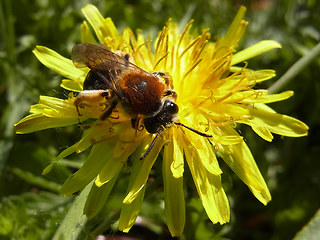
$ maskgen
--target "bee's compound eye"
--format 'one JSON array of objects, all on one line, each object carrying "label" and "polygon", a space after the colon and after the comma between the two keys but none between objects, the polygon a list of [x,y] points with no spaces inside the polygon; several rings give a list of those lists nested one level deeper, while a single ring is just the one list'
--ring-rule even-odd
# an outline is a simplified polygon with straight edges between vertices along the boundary
[{"label": "bee's compound eye", "polygon": [[172,101],[166,100],[163,105],[162,108],[158,114],[154,116],[147,118],[144,119],[144,123],[146,130],[150,133],[158,133],[160,128],[165,127],[172,123],[173,119],[178,112],[179,110],[178,106]]},{"label": "bee's compound eye", "polygon": [[163,111],[167,112],[169,115],[173,115],[177,113],[178,113],[179,109],[177,104],[171,101],[167,101],[169,100],[165,101],[164,105],[163,106]]}]

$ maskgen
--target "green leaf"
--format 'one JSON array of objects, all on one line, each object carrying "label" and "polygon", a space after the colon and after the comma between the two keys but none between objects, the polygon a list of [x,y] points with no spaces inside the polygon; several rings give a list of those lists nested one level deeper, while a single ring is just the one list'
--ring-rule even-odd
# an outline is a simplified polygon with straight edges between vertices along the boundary
[{"label": "green leaf", "polygon": [[87,217],[83,215],[83,211],[85,204],[86,200],[93,183],[93,180],[91,183],[87,185],[77,198],[75,200],[72,205],[70,209],[61,223],[53,238],[52,237],[53,240],[70,239],[70,240],[77,239],[80,235],[86,222],[87,222]]},{"label": "green leaf", "polygon": [[294,239],[295,240],[315,240],[320,239],[320,227],[319,229],[320,223],[320,210],[318,210],[314,216],[310,221],[310,222],[305,225],[302,229],[302,230],[298,232]]}]

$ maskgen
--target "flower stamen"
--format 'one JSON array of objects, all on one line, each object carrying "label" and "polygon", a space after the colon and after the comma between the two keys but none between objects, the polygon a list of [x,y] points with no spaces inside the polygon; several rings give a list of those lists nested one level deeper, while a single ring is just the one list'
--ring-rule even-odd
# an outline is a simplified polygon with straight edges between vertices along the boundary
[{"label": "flower stamen", "polygon": [[[155,70],[157,70],[158,65],[159,65],[162,60],[166,59],[169,54],[169,52],[166,52],[156,63],[153,68]],[[166,66],[166,63],[165,64]]]},{"label": "flower stamen", "polygon": [[139,60],[143,60],[145,65],[147,65],[146,61],[145,63],[145,58],[143,56],[141,51],[140,50],[142,47],[147,45],[148,46],[150,44],[151,40],[148,40],[138,46],[137,47],[134,52],[134,56],[133,56],[135,60],[138,59],[138,53],[139,55]]},{"label": "flower stamen", "polygon": [[183,79],[187,77],[197,66],[203,59],[199,59],[198,61],[193,64],[187,72],[183,75]]}]

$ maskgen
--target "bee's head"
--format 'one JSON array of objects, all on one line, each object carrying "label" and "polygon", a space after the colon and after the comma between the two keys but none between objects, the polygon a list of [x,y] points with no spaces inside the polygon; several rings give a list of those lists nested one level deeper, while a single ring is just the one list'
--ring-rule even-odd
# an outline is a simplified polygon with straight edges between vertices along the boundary
[{"label": "bee's head", "polygon": [[144,125],[147,132],[152,133],[150,134],[156,133],[156,135],[146,151],[140,158],[140,160],[144,159],[146,157],[153,147],[157,139],[162,132],[173,123],[178,126],[184,127],[185,128],[201,136],[209,138],[213,136],[199,131],[183,124],[184,123],[177,122],[178,118],[177,114],[179,110],[178,105],[177,105],[172,97],[167,97],[163,102],[163,103],[159,112],[153,116],[145,118],[144,121]]},{"label": "bee's head", "polygon": [[144,125],[146,129],[149,133],[158,133],[160,128],[166,127],[173,122],[177,120],[177,114],[179,110],[178,105],[173,101],[168,99],[164,101],[162,106],[159,112],[155,115],[144,119]]}]

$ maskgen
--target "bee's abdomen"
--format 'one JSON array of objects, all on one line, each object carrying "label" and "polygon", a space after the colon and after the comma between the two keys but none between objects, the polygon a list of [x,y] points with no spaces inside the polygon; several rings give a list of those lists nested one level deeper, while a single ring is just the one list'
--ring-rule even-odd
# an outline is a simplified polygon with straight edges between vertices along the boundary
[{"label": "bee's abdomen", "polygon": [[123,93],[126,97],[126,102],[125,104],[128,109],[129,113],[134,114],[140,114],[148,116],[154,115],[156,113],[160,110],[162,104],[161,99],[164,93],[164,84],[160,82],[155,76],[147,74],[143,72],[130,71],[124,74],[121,78],[120,87]]}]

